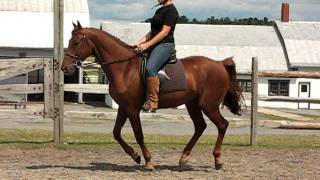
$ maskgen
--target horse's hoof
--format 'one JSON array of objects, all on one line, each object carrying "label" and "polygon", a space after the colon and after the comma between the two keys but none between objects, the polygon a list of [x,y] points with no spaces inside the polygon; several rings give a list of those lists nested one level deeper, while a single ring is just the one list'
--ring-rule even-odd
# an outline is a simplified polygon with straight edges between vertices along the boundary
[{"label": "horse's hoof", "polygon": [[182,167],[187,166],[188,165],[188,161],[186,160],[179,160],[179,166]]},{"label": "horse's hoof", "polygon": [[152,165],[148,165],[144,167],[143,171],[146,172],[154,172],[155,170],[155,169]]},{"label": "horse's hoof", "polygon": [[138,164],[142,163],[141,162],[141,156],[139,155],[137,155],[135,159],[134,157],[134,161]]},{"label": "horse's hoof", "polygon": [[221,170],[223,168],[223,164],[222,163],[220,164],[215,164],[215,169],[217,170]]}]

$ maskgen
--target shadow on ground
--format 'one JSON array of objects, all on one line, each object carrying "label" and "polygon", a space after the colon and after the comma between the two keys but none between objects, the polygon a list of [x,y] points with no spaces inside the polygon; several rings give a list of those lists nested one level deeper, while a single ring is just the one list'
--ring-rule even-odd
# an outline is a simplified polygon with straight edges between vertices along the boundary
[{"label": "shadow on ground", "polygon": [[0,144],[42,144],[53,143],[53,140],[45,141],[26,141],[20,140],[16,141],[18,140],[14,140],[12,141],[0,141]]},{"label": "shadow on ground", "polygon": [[[139,165],[132,166],[124,165],[119,165],[111,163],[90,163],[90,166],[82,166],[62,165],[34,165],[25,167],[28,169],[35,170],[47,169],[58,168],[62,168],[78,170],[102,171],[125,172],[131,172],[144,171],[144,170],[143,166]],[[157,165],[153,167],[157,170],[155,171],[165,170],[176,171],[180,172],[185,171],[202,171],[206,172],[208,168],[212,168],[209,166],[198,166],[194,167],[190,165],[183,166],[173,165],[172,166],[168,165]]]}]

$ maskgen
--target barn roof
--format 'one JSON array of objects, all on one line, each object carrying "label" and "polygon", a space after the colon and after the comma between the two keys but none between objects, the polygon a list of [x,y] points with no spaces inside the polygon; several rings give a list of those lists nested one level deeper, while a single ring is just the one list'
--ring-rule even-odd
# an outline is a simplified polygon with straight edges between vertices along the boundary
[{"label": "barn roof", "polygon": [[291,66],[296,67],[320,67],[320,22],[296,22],[292,21],[288,23],[276,22],[276,24],[284,41],[285,48],[286,48],[290,63]]},{"label": "barn roof", "polygon": [[[53,0],[0,0],[0,11],[20,11],[39,12],[52,12],[53,10]],[[64,2],[64,6],[65,12],[77,13],[81,12],[82,13],[88,13],[88,7],[87,0],[65,0]]]},{"label": "barn roof", "polygon": [[[252,26],[230,25],[212,25],[178,24],[176,28],[175,35],[177,54],[179,58],[196,55],[202,55],[207,56],[216,60],[221,60],[228,57],[233,56],[237,64],[238,72],[251,72],[251,61],[252,57],[257,56],[259,59],[259,70],[288,70],[286,59],[280,42],[274,28],[270,26]],[[145,23],[130,23],[108,22],[104,22],[103,29],[119,38],[125,42],[131,44],[135,42],[150,30],[149,24]]]},{"label": "barn roof", "polygon": [[[53,48],[53,0],[0,0],[0,22],[1,26],[0,31],[0,47],[11,48]],[[64,9],[65,9],[64,20],[64,46],[67,47],[73,27],[71,22],[79,20],[83,26],[89,26],[89,13],[87,0],[65,0]]]}]

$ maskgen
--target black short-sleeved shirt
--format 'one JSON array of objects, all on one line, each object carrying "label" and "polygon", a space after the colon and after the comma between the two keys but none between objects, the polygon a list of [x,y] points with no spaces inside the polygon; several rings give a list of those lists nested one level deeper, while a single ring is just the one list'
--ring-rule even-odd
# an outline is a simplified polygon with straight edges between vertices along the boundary
[{"label": "black short-sleeved shirt", "polygon": [[171,26],[171,29],[167,37],[162,40],[161,42],[164,43],[174,43],[174,32],[175,28],[179,15],[177,10],[173,4],[170,5],[166,6],[165,6],[158,9],[153,17],[151,21],[151,38],[155,37],[161,31],[163,27],[163,25],[166,25]]}]

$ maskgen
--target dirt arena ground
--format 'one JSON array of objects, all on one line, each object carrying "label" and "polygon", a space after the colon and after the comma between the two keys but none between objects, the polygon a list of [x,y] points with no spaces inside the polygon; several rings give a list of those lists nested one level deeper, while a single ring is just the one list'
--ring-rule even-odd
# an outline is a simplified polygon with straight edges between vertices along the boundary
[{"label": "dirt arena ground", "polygon": [[[320,130],[284,130],[261,127],[259,131],[260,144],[256,147],[247,146],[249,128],[245,126],[240,128],[232,127],[228,129],[222,156],[224,164],[223,170],[218,171],[214,170],[212,151],[214,139],[211,135],[216,135],[216,128],[209,122],[205,133],[206,137],[195,148],[190,158],[189,167],[178,167],[178,160],[183,148],[193,131],[193,126],[191,120],[178,119],[144,118],[142,123],[153,159],[156,172],[143,172],[143,165],[137,165],[126,155],[118,144],[113,140],[112,135],[97,134],[93,135],[89,133],[112,133],[115,113],[110,112],[112,120],[93,117],[89,118],[73,118],[70,110],[65,119],[65,132],[70,134],[64,140],[75,143],[57,148],[52,145],[52,120],[38,117],[33,115],[33,109],[28,109],[24,111],[8,109],[2,107],[0,119],[0,180],[23,179],[78,179],[159,179],[261,179],[312,179],[316,180],[320,179]],[[129,138],[131,143],[135,141],[132,136],[132,130],[128,122],[124,129],[124,133],[130,134]],[[186,135],[183,140],[171,139],[179,137],[175,135]],[[98,112],[106,109],[91,107]],[[66,107],[75,111],[74,106]],[[169,139],[162,136],[173,135]],[[138,146],[134,144],[135,149],[139,150]],[[233,123],[241,120],[233,119]],[[45,131],[37,133],[38,129]],[[76,131],[79,135],[73,135]],[[286,137],[278,139],[282,136]]]},{"label": "dirt arena ground", "polygon": [[256,150],[245,147],[227,148],[223,151],[224,169],[218,171],[212,168],[213,159],[210,149],[200,148],[196,148],[192,155],[188,167],[177,167],[180,150],[173,148],[166,148],[158,150],[153,149],[153,162],[157,171],[151,172],[144,172],[142,166],[134,165],[132,160],[118,147],[114,145],[116,147],[104,150],[67,150],[52,148],[51,147],[31,150],[13,149],[1,149],[0,158],[0,175],[1,179],[313,179],[315,180],[320,178],[320,149],[300,150]]}]

